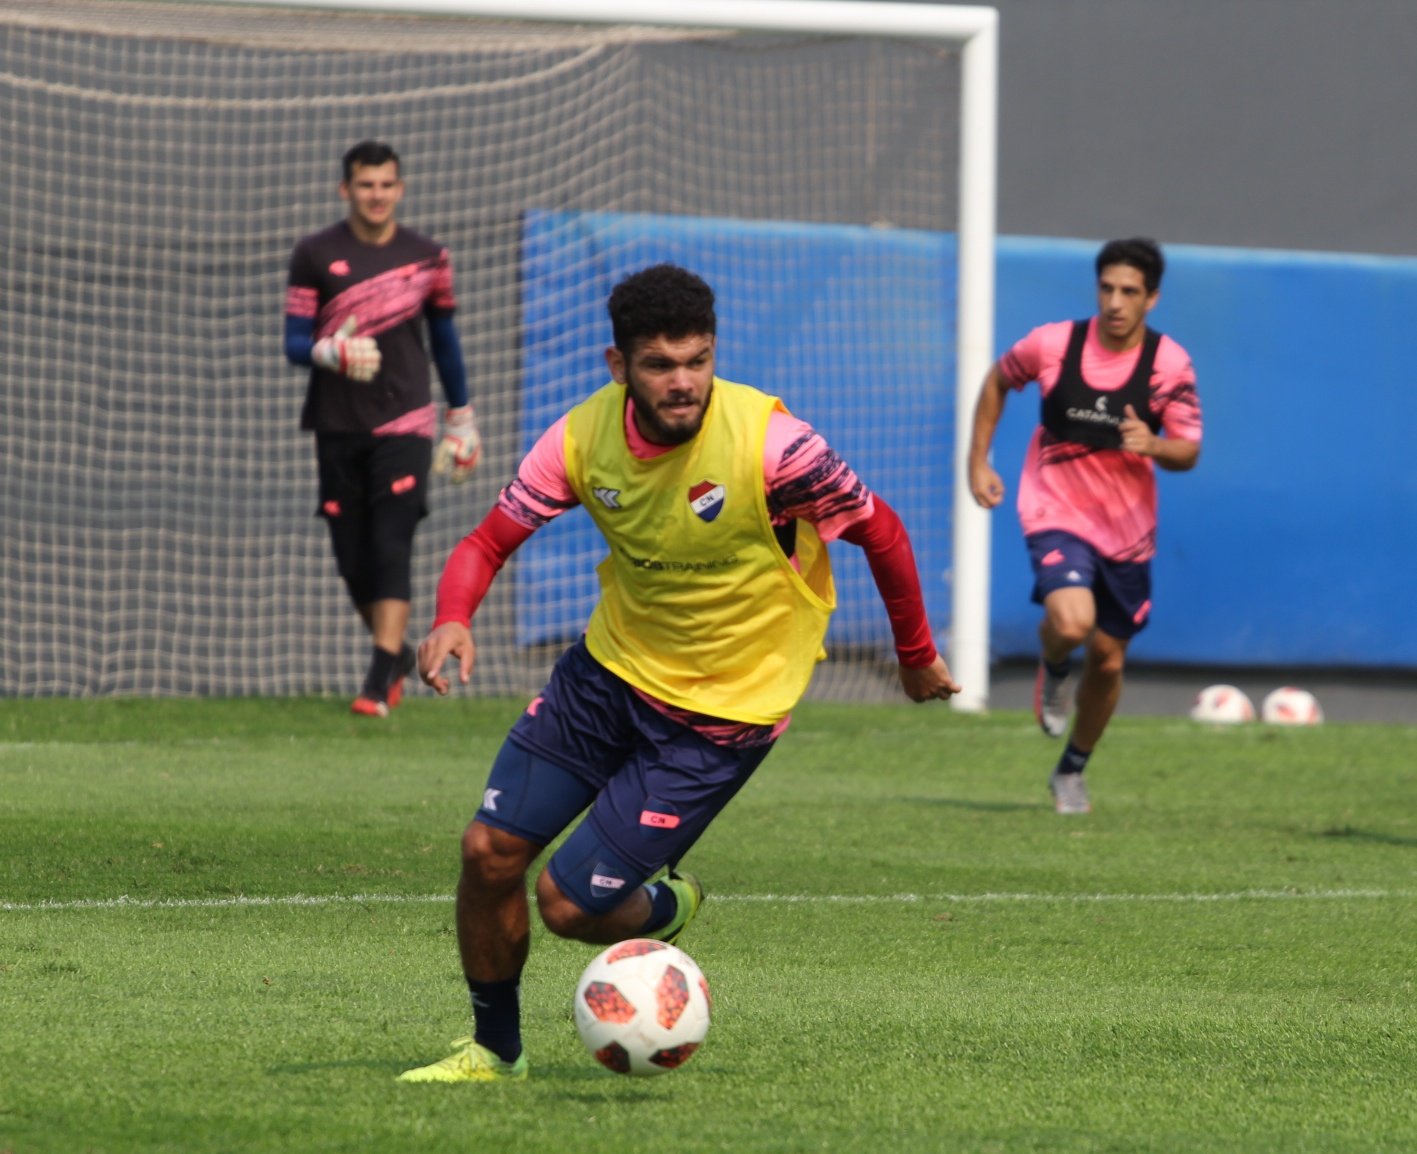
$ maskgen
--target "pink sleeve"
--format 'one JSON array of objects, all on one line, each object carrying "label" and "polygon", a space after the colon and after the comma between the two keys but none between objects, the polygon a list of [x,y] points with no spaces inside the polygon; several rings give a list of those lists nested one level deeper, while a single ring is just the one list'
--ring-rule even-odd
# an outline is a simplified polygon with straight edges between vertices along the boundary
[{"label": "pink sleeve", "polygon": [[435,266],[432,286],[427,303],[428,307],[434,311],[452,313],[457,307],[454,293],[452,265],[448,249],[442,248]]},{"label": "pink sleeve", "polygon": [[1015,343],[997,363],[1005,380],[1012,388],[1021,389],[1028,383],[1035,380],[1050,386],[1056,379],[1071,331],[1072,322],[1064,321],[1039,326]]},{"label": "pink sleeve", "polygon": [[545,431],[522,461],[512,482],[502,489],[496,506],[511,519],[530,529],[537,529],[580,503],[569,483],[565,457],[565,433],[568,417],[564,415]]},{"label": "pink sleeve", "polygon": [[1189,356],[1182,347],[1168,337],[1164,336],[1158,349],[1153,375],[1152,409],[1160,414],[1166,436],[1196,442],[1201,442],[1203,425],[1194,369]]},{"label": "pink sleeve", "polygon": [[799,518],[812,522],[823,542],[835,540],[850,526],[874,513],[873,497],[854,472],[811,426],[781,409],[771,413],[764,451],[765,486],[770,519],[775,526]]}]

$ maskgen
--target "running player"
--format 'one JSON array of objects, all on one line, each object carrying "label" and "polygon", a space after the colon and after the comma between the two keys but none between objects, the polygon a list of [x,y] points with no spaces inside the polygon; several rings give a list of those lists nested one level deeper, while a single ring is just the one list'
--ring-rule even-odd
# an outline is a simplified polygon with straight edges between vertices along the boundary
[{"label": "running player", "polygon": [[[388,144],[364,140],[345,152],[339,194],[349,205],[346,219],[298,241],[291,258],[285,310],[285,353],[293,364],[311,367],[300,427],[314,431],[319,478],[319,513],[328,525],[339,574],[374,644],[369,667],[352,711],[379,718],[399,703],[405,677],[415,669],[415,653],[405,640],[410,611],[412,546],[417,524],[426,515],[429,468],[464,481],[478,462],[480,441],[453,316],[455,307],[450,259],[445,247],[395,221],[404,190],[398,156]],[[424,327],[446,399],[445,432],[434,455],[439,418],[430,391]]]},{"label": "running player", "polygon": [[[1072,733],[1048,783],[1059,814],[1088,813],[1091,807],[1083,772],[1120,699],[1128,642],[1146,626],[1151,609],[1150,561],[1155,551],[1157,500],[1154,465],[1170,471],[1189,471],[1199,459],[1202,424],[1191,359],[1179,343],[1147,327],[1146,318],[1158,301],[1165,260],[1157,243],[1146,238],[1107,242],[1095,258],[1098,315],[1088,320],[1043,325],[1019,341],[990,369],[977,402],[969,460],[970,487],[977,503],[990,510],[1002,502],[1005,485],[988,460],[992,441],[1009,392],[1037,380],[1042,392],[1041,420],[1028,446],[1019,488],[1018,509],[1035,575],[1033,600],[1043,606],[1040,659],[1035,686],[1035,712],[1041,728],[1052,738],[1066,733],[1075,695],[1077,710]],[[1086,646],[1081,677],[1073,680],[1073,652]]]},{"label": "running player", "polygon": [[407,1082],[454,1082],[525,1078],[527,1070],[520,1029],[519,980],[529,949],[528,871],[545,848],[584,811],[588,813],[541,870],[534,887],[541,920],[556,935],[599,945],[639,936],[674,942],[701,906],[703,887],[676,865],[769,753],[811,677],[835,601],[825,542],[839,538],[863,548],[891,620],[903,690],[913,700],[947,699],[959,689],[932,643],[910,542],[897,515],[865,486],[814,430],[765,393],[715,377],[715,297],[706,282],[678,266],[656,265],[621,280],[609,298],[614,344],[605,354],[612,381],[553,424],[532,449],[486,519],[454,549],[439,584],[434,627],[419,649],[420,672],[441,695],[451,689],[442,667],[452,657],[462,684],[471,676],[475,651],[469,624],[498,569],[535,530],[578,504],[586,508],[610,550],[599,568],[601,595],[584,635],[561,656],[545,688],[513,726],[490,772],[481,807],[464,834],[456,916],[462,966],[471,994],[474,1030],[448,1058],[400,1075]]}]

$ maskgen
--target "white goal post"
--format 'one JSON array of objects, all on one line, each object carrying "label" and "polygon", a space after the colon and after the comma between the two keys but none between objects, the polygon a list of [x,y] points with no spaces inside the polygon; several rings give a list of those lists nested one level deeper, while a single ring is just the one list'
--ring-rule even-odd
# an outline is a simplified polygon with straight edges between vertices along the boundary
[{"label": "white goal post", "polygon": [[[356,139],[386,139],[398,149],[410,183],[402,217],[451,251],[459,333],[485,441],[482,467],[465,487],[434,483],[415,545],[413,632],[428,622],[435,579],[451,547],[481,518],[540,430],[604,380],[605,294],[630,269],[670,259],[702,272],[719,295],[721,373],[774,392],[820,431],[910,526],[936,640],[965,689],[955,707],[982,711],[989,701],[989,519],[969,498],[965,456],[973,405],[993,352],[997,16],[991,7],[826,0],[0,0],[0,117],[7,125],[6,229],[0,231],[0,579],[0,696],[348,694],[368,661],[368,640],[343,594],[316,511],[315,456],[297,421],[305,374],[285,361],[280,340],[286,268],[294,241],[339,217],[338,158]],[[478,695],[533,693],[592,606],[602,545],[585,516],[566,516],[521,548],[480,609]],[[899,701],[889,624],[859,550],[835,550],[838,605],[809,694],[818,700]]]},{"label": "white goal post", "polygon": [[[959,179],[956,422],[954,457],[952,605],[948,661],[964,690],[954,701],[956,708],[970,713],[987,709],[989,693],[989,637],[990,521],[970,497],[967,456],[974,398],[992,360],[994,317],[994,264],[997,152],[998,10],[984,6],[865,2],[861,0],[680,0],[669,6],[658,0],[415,0],[393,6],[386,0],[282,0],[286,6],[354,10],[387,11],[586,23],[665,25],[733,30],[938,39],[962,46]],[[255,0],[218,0],[222,3],[251,3]]]}]

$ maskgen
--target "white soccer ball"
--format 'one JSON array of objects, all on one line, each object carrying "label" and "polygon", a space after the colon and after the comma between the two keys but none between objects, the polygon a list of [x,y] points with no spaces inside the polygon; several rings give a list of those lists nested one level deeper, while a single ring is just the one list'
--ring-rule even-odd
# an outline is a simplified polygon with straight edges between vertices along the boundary
[{"label": "white soccer ball", "polygon": [[1255,710],[1249,697],[1236,686],[1225,684],[1217,684],[1206,687],[1198,694],[1190,711],[1191,719],[1207,723],[1228,724],[1249,722],[1255,719]]},{"label": "white soccer ball", "polygon": [[660,1074],[684,1065],[701,1045],[710,1025],[711,999],[708,983],[696,963],[678,947],[647,939],[630,939],[607,948],[588,965],[577,984],[573,1005],[574,1019],[582,1041],[598,1062],[616,1073],[642,1076]]},{"label": "white soccer ball", "polygon": [[1300,726],[1321,724],[1323,720],[1322,710],[1316,699],[1309,691],[1285,685],[1272,691],[1264,699],[1262,705],[1262,720],[1269,724]]}]

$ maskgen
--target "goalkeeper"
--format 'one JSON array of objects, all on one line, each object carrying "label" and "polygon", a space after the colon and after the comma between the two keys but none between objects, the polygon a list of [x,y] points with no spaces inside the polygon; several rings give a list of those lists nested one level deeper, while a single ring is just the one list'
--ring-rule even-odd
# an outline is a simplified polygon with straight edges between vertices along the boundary
[{"label": "goalkeeper", "polygon": [[471,997],[474,1031],[449,1057],[400,1075],[408,1082],[483,1082],[526,1078],[520,1023],[519,980],[531,944],[526,876],[537,858],[587,809],[586,816],[552,854],[534,885],[540,919],[556,935],[598,945],[639,936],[674,942],[700,908],[704,889],[675,866],[770,752],[813,673],[835,599],[825,541],[841,539],[863,549],[892,624],[901,688],[914,701],[948,698],[960,689],[933,645],[909,538],[898,517],[815,432],[771,395],[715,377],[715,296],[701,278],[673,265],[657,265],[621,280],[608,301],[615,344],[605,354],[611,380],[544,432],[486,518],[453,550],[439,584],[434,628],[419,648],[420,675],[441,694],[451,687],[441,668],[451,657],[464,684],[474,668],[473,614],[508,556],[540,527],[579,504],[591,516],[610,550],[598,569],[602,593],[584,635],[561,656],[545,688],[516,722],[490,770],[481,807],[464,834],[456,913],[461,960]]},{"label": "goalkeeper", "polygon": [[[405,638],[410,613],[412,545],[417,524],[428,512],[427,486],[430,469],[461,483],[477,465],[481,445],[454,320],[455,305],[450,257],[443,246],[395,221],[404,190],[398,155],[387,144],[364,140],[345,152],[339,195],[349,205],[346,219],[300,240],[291,255],[285,314],[285,354],[292,363],[311,368],[300,426],[315,433],[319,483],[319,515],[326,520],[339,573],[373,641],[371,660],[352,712],[380,718],[399,702],[404,680],[415,668],[415,653]],[[429,349],[447,400],[443,435],[437,444],[438,416],[429,383]]]}]

